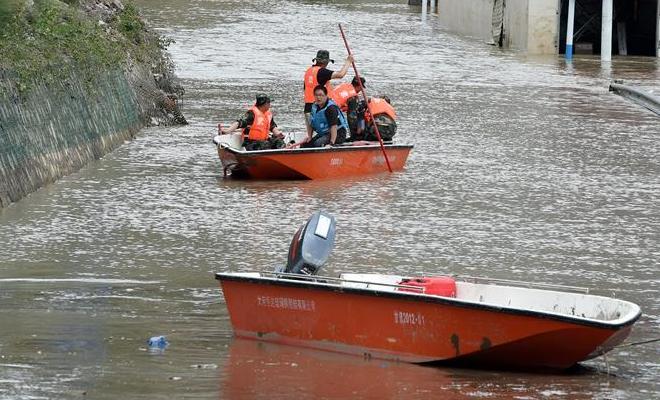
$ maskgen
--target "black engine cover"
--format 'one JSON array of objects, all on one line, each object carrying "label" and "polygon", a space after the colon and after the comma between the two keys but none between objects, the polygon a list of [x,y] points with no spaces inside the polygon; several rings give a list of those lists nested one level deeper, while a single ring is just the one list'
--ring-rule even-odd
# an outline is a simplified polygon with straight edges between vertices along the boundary
[{"label": "black engine cover", "polygon": [[308,220],[305,224],[300,227],[294,236],[290,245],[286,267],[284,272],[296,274],[315,275],[327,261],[334,246],[336,222],[333,216],[322,211],[316,211]]}]

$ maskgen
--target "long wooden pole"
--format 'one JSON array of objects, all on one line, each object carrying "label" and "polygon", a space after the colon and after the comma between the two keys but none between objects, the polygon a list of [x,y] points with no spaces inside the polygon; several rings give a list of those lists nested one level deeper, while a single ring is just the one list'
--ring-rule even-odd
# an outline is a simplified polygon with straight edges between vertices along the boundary
[{"label": "long wooden pole", "polygon": [[[371,106],[367,96],[358,71],[356,67],[355,60],[353,60],[352,65],[360,90],[367,105],[367,110],[372,120],[380,145],[383,154],[389,171],[391,173],[393,172],[387,155],[384,146],[382,139],[377,126],[376,121],[372,112],[371,111]],[[349,55],[352,55],[352,53],[343,30],[341,23],[340,22],[339,27],[342,38]]]}]

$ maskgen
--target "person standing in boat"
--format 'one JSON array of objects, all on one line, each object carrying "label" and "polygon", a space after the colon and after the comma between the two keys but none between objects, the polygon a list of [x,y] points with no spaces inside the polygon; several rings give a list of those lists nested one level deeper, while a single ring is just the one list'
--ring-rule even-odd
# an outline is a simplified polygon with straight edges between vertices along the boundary
[{"label": "person standing in boat", "polygon": [[333,79],[340,79],[345,76],[353,60],[351,54],[346,58],[345,63],[339,71],[333,71],[327,68],[330,62],[335,63],[330,58],[328,50],[318,50],[316,57],[312,61],[315,63],[307,69],[304,75],[304,100],[305,104],[304,109],[306,125],[309,126],[309,122],[311,117],[311,110],[315,101],[314,92],[315,87],[319,86],[324,86],[327,92],[331,93],[333,89],[329,82]]},{"label": "person standing in boat", "polygon": [[[277,126],[270,111],[271,103],[271,98],[265,94],[258,94],[254,105],[239,119],[226,129],[221,129],[221,134],[228,134],[242,128],[243,145],[247,151],[275,149],[284,147],[284,136]],[[272,131],[272,135],[268,134]]]},{"label": "person standing in boat", "polygon": [[[310,123],[307,129],[307,135],[306,142],[300,147],[316,147],[331,146],[343,143],[346,139],[348,127],[346,118],[337,105],[328,96],[328,92],[325,86],[319,85],[314,88],[314,92],[315,101],[311,108],[311,113]],[[315,136],[312,135],[316,132]]]}]

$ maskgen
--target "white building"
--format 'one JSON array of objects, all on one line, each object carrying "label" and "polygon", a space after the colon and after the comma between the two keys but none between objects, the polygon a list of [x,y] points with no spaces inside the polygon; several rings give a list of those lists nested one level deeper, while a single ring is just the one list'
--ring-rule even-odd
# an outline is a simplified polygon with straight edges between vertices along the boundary
[{"label": "white building", "polygon": [[[613,55],[660,56],[660,0],[437,0],[437,10],[428,10],[437,13],[437,17],[451,30],[462,34],[481,37],[485,40],[492,41],[505,47],[521,49],[531,54],[565,54],[566,48],[570,3],[574,1],[573,48],[575,53],[590,54],[602,54],[603,59],[608,59],[608,47]],[[600,39],[609,36],[609,47]],[[421,4],[421,0],[409,0],[409,4]],[[435,0],[427,0],[429,5],[436,2]]]}]

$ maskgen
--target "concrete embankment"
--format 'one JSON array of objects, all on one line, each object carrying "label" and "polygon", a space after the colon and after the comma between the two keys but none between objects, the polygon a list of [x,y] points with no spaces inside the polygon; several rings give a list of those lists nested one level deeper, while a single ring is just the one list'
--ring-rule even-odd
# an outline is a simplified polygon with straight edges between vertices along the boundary
[{"label": "concrete embankment", "polygon": [[[173,83],[171,63],[162,50],[165,46],[158,36],[148,31],[135,8],[124,5],[117,0],[90,0],[75,7],[56,1],[17,9],[15,15],[3,16],[9,28],[0,35],[0,51],[6,51],[7,57],[0,64],[0,208],[5,206],[101,157],[134,136],[142,127],[151,124],[187,123],[176,105],[176,94],[183,91]],[[29,42],[31,36],[36,45]]]},{"label": "concrete embankment", "polygon": [[90,95],[79,80],[48,87],[43,85],[33,89],[27,98],[19,100],[10,94],[0,98],[0,206],[6,206],[45,185],[80,168],[90,161],[99,158],[133,136],[144,125],[139,115],[137,98],[123,72],[107,73],[98,82],[97,95]]}]

